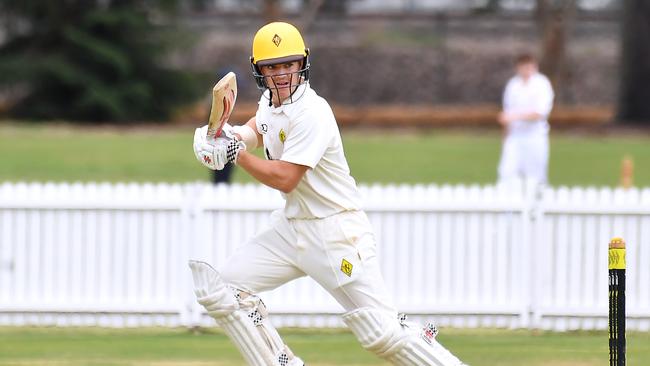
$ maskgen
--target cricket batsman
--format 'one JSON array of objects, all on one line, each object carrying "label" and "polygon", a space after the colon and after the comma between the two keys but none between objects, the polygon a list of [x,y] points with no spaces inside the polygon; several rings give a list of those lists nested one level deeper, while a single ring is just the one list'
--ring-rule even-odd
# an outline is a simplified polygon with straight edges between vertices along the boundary
[{"label": "cricket batsman", "polygon": [[[351,330],[364,348],[395,365],[406,366],[455,366],[464,364],[435,340],[437,331],[432,324],[422,326],[406,321],[406,317],[399,315],[389,295],[380,271],[374,234],[368,219],[361,207],[360,195],[347,163],[337,123],[329,104],[312,89],[309,84],[310,54],[299,31],[289,23],[275,22],[263,26],[254,36],[250,61],[254,79],[262,93],[256,115],[242,126],[225,125],[221,136],[212,141],[206,139],[207,125],[196,130],[193,145],[196,157],[201,163],[213,170],[223,169],[226,164],[236,164],[260,182],[281,192],[286,202],[285,207],[271,214],[268,226],[260,229],[250,228],[250,237],[217,271],[205,262],[189,261],[198,301],[224,330],[250,366],[303,366],[304,362],[287,347],[268,319],[268,312],[258,293],[271,290],[302,276],[309,276],[327,290],[345,310],[343,321]],[[249,152],[259,147],[264,148],[265,160]]]}]

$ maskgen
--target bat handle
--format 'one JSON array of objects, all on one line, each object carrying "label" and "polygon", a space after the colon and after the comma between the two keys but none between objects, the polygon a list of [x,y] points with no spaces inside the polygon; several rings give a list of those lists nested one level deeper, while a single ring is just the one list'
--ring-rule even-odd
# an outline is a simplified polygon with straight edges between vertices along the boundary
[{"label": "bat handle", "polygon": [[209,129],[206,135],[206,139],[208,143],[212,144],[221,133],[221,131],[217,131],[212,133]]}]

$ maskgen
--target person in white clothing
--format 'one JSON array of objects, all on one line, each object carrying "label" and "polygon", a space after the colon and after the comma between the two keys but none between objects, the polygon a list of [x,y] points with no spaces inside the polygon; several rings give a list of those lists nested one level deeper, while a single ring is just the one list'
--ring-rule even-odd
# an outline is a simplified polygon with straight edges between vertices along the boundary
[{"label": "person in white clothing", "polygon": [[[194,148],[197,159],[211,169],[221,169],[227,164],[237,164],[260,182],[281,191],[286,201],[285,207],[272,213],[269,224],[255,233],[217,271],[205,262],[190,261],[198,301],[227,333],[249,364],[254,366],[303,365],[303,361],[286,346],[267,318],[268,312],[257,294],[277,287],[299,277],[308,275],[327,290],[345,310],[343,319],[365,348],[396,365],[463,365],[460,361],[434,339],[437,331],[433,325],[419,326],[407,321],[405,316],[399,316],[382,279],[373,231],[366,215],[362,210],[359,192],[349,170],[336,120],[328,103],[311,88],[309,82],[310,57],[300,32],[289,23],[273,22],[259,29],[253,40],[251,67],[258,86],[263,91],[256,115],[242,126],[225,126],[223,135],[213,142],[206,141],[207,125],[195,131]],[[266,159],[262,159],[248,152],[258,147],[263,147]]]},{"label": "person in white clothing", "polygon": [[537,62],[534,57],[528,54],[521,54],[516,61],[516,75],[511,78],[506,85],[503,97],[503,109],[498,116],[498,121],[504,128],[504,138],[500,162],[498,168],[498,176],[499,182],[508,182],[521,179],[532,179],[542,184],[547,183],[547,176],[549,153],[549,125],[547,120],[552,108],[554,96],[551,84],[547,77],[539,72]]}]

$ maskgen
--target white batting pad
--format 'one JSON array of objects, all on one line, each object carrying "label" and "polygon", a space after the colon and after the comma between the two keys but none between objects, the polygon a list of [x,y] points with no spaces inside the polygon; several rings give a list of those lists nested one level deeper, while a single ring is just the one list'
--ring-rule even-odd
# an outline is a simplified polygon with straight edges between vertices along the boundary
[{"label": "white batting pad", "polygon": [[343,321],[352,331],[365,349],[373,352],[397,366],[459,366],[464,365],[459,359],[454,356],[434,339],[428,338],[426,342],[419,331],[414,331],[400,323],[396,315],[370,308],[359,308],[343,315]]},{"label": "white batting pad", "polygon": [[209,315],[213,317],[235,344],[250,366],[303,366],[302,360],[295,356],[283,342],[276,330],[267,319],[267,311],[262,301],[256,295],[242,296],[241,292],[229,288],[216,270],[207,263],[199,261],[190,261],[189,265],[192,271],[196,294],[198,302],[205,307]]},{"label": "white batting pad", "polygon": [[280,366],[279,362],[248,317],[245,312],[238,310],[224,317],[214,318],[217,322],[224,330],[229,337],[235,344],[250,366]]},{"label": "white batting pad", "polygon": [[221,278],[218,272],[211,266],[207,263],[199,261],[189,260],[189,266],[192,272],[194,284],[194,291],[198,302],[205,307],[209,315],[215,318],[228,315],[234,311],[239,309],[239,305],[233,293],[226,285]]},{"label": "white batting pad", "polygon": [[302,360],[295,356],[289,348],[282,340],[278,332],[268,319],[268,312],[265,305],[258,296],[248,294],[243,292],[239,292],[237,298],[242,309],[248,312],[248,318],[251,319],[256,328],[269,347],[271,351],[275,356],[281,366],[304,366]]},{"label": "white batting pad", "polygon": [[193,260],[188,263],[192,272],[197,299],[199,303],[205,307],[209,315],[213,317],[235,344],[250,366],[279,366],[279,362],[275,358],[245,311],[239,309],[239,303],[232,292],[223,281],[216,270],[207,263]]}]

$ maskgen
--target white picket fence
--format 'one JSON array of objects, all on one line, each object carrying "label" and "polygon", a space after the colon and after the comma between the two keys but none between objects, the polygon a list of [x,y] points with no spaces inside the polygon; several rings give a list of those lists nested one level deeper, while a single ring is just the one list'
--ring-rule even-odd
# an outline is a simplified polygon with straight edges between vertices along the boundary
[{"label": "white picket fence", "polygon": [[[607,328],[607,243],[613,236],[622,236],[628,243],[628,276],[627,309],[629,329],[650,330],[650,189],[547,188],[539,193],[531,184],[512,186],[361,186],[366,210],[376,231],[384,275],[400,310],[419,318],[430,318],[443,326],[466,327],[524,327],[559,330]],[[270,211],[284,204],[278,193],[258,185],[158,184],[42,184],[0,183],[0,325],[139,326],[177,326],[214,325],[195,302],[187,260],[192,257],[220,265],[253,228],[265,223]],[[263,295],[277,326],[339,327],[341,307],[310,279],[303,278]]]}]

